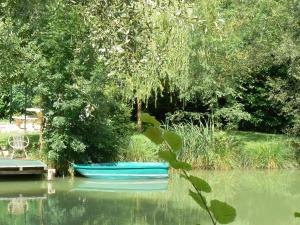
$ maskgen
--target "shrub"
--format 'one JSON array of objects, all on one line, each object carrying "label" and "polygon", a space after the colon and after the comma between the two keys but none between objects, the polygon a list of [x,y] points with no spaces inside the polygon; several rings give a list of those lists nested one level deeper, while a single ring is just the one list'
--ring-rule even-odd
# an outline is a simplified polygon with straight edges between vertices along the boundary
[{"label": "shrub", "polygon": [[56,14],[49,12],[43,18],[44,26],[35,34],[38,40],[43,39],[43,42],[38,42],[39,50],[39,64],[40,68],[39,81],[35,89],[36,93],[40,96],[40,105],[43,109],[46,120],[45,127],[43,135],[44,139],[44,150],[46,157],[50,162],[54,166],[61,171],[66,171],[70,165],[69,162],[91,162],[112,161],[118,156],[117,152],[120,146],[126,138],[129,127],[129,121],[130,115],[125,104],[122,104],[118,97],[110,94],[110,90],[114,88],[109,85],[109,79],[103,60],[98,58],[96,48],[95,50],[89,40],[89,29],[82,19],[82,15],[73,4],[59,5],[54,5]]}]

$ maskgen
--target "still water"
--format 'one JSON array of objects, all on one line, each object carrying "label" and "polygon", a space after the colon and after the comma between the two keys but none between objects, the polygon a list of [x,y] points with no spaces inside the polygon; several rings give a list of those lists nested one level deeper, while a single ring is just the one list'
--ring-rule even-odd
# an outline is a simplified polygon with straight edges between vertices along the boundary
[{"label": "still water", "polygon": [[[168,180],[126,181],[95,181],[83,178],[60,178],[50,182],[39,180],[0,180],[0,225],[112,225],[193,225],[197,224],[206,225],[210,224],[207,216],[190,198],[187,194],[189,185],[177,175],[173,173]],[[207,196],[208,199],[217,198],[235,206],[238,215],[233,225],[287,225],[300,224],[300,220],[293,217],[294,211],[300,211],[300,171],[282,171],[198,171],[193,173],[201,176],[211,184],[213,192]]]}]

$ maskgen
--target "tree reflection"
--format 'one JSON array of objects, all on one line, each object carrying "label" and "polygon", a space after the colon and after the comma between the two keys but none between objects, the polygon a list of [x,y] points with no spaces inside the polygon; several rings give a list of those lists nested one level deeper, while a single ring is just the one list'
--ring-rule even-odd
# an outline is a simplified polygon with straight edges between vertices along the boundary
[{"label": "tree reflection", "polygon": [[[50,183],[42,181],[0,182],[0,225],[7,225],[117,225],[188,225],[200,223],[206,225],[210,223],[204,211],[201,211],[186,193],[189,185],[177,176],[170,176],[167,192],[159,185],[155,187],[155,183],[148,183],[146,187],[139,182],[131,184],[115,182],[111,188],[108,183],[98,181],[90,184],[91,180],[81,178],[67,179],[57,179]],[[233,225],[247,225],[251,224],[262,225],[272,225],[295,224],[296,220],[291,216],[298,207],[300,199],[300,171],[199,171],[200,175],[209,181],[217,197],[229,202],[237,207],[238,216]],[[156,191],[150,189],[151,184]],[[137,189],[138,185],[141,189]]]}]

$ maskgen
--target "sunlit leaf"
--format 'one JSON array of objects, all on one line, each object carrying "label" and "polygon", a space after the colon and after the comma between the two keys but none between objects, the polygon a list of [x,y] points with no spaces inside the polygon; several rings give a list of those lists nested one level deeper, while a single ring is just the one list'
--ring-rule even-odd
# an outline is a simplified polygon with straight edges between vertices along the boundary
[{"label": "sunlit leaf", "polygon": [[177,161],[176,158],[176,157],[175,153],[168,151],[160,151],[158,154],[160,158],[165,160],[166,161],[170,163],[170,162]]},{"label": "sunlit leaf", "polygon": [[211,203],[210,209],[212,212],[216,220],[221,224],[227,224],[233,222],[236,216],[236,210],[231,206],[224,202],[222,202],[218,200],[212,200]]},{"label": "sunlit leaf", "polygon": [[150,140],[156,144],[160,144],[164,141],[162,137],[162,132],[160,128],[154,127],[148,127],[144,133],[144,135],[150,139]]},{"label": "sunlit leaf", "polygon": [[194,200],[195,201],[196,201],[199,206],[205,210],[206,210],[205,203],[206,205],[206,200],[204,196],[203,195],[201,199],[201,196],[194,192],[190,190],[189,189],[189,194]]},{"label": "sunlit leaf", "polygon": [[181,150],[183,143],[182,139],[179,135],[174,132],[170,131],[166,131],[165,133],[164,131],[163,137],[168,144],[169,144],[173,151],[177,151]]},{"label": "sunlit leaf", "polygon": [[185,162],[179,161],[174,161],[172,162],[171,160],[170,165],[175,169],[179,169],[188,170],[186,171],[192,170],[192,166],[189,164]]},{"label": "sunlit leaf", "polygon": [[142,113],[140,118],[142,122],[152,124],[154,126],[160,126],[160,122],[156,120],[156,118],[155,117],[150,115],[151,114],[146,113]]},{"label": "sunlit leaf", "polygon": [[195,187],[196,188],[201,191],[209,193],[210,191],[211,193],[211,188],[209,184],[204,180],[198,177],[192,176],[190,176],[187,178]]}]

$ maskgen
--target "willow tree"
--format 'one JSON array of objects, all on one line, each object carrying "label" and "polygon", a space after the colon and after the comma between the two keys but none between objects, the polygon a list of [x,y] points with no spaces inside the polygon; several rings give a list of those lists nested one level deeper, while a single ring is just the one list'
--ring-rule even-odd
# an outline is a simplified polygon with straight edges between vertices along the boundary
[{"label": "willow tree", "polygon": [[[272,93],[273,86],[268,84],[268,80],[273,80],[279,78],[284,80],[289,77],[292,65],[297,63],[290,63],[297,58],[298,45],[295,41],[296,34],[295,33],[298,29],[298,24],[299,19],[295,15],[299,6],[297,2],[293,1],[283,1],[268,0],[264,1],[224,1],[219,5],[225,26],[229,28],[229,32],[224,41],[229,40],[232,36],[232,41],[224,44],[226,54],[218,60],[216,60],[225,73],[234,78],[234,82],[229,87],[235,91],[234,100],[242,105],[251,115],[249,122],[242,124],[248,124],[247,128],[262,129],[266,130],[274,128],[278,132],[284,126],[289,123],[289,116],[285,116],[281,112],[285,106],[284,101],[275,101],[269,97]],[[226,26],[231,23],[233,26]]]},{"label": "willow tree", "polygon": [[[249,92],[254,89],[259,90],[255,81],[261,78],[267,80],[276,74],[264,72],[275,66],[283,64],[287,65],[292,53],[291,48],[297,52],[296,44],[291,44],[291,38],[296,35],[290,32],[290,30],[297,30],[296,21],[291,12],[297,12],[296,8],[299,7],[296,2],[270,0],[262,1],[222,1],[218,0],[208,1],[199,0],[194,2],[194,14],[200,17],[204,22],[197,25],[191,35],[191,46],[193,52],[190,58],[190,76],[193,82],[187,95],[190,95],[192,100],[202,99],[202,102],[207,104],[211,112],[215,112],[217,116],[228,122],[237,122],[242,119],[245,120],[250,120],[250,114],[245,112],[245,103],[248,106],[254,103],[259,96],[258,94],[250,97]],[[267,104],[272,104],[265,95],[264,100],[267,109],[273,106]]]},{"label": "willow tree", "polygon": [[115,1],[103,2],[96,1],[89,4],[86,8],[86,20],[91,26],[93,31],[92,38],[98,51],[99,57],[104,59],[110,71],[109,75],[111,80],[116,86],[110,90],[121,94],[122,98],[130,102],[136,102],[138,109],[138,119],[141,109],[141,102],[146,103],[151,96],[156,96],[164,90],[167,81],[171,89],[186,90],[188,85],[184,85],[188,80],[188,59],[190,50],[188,42],[189,32],[192,28],[194,21],[192,13],[192,4],[187,1],[178,2],[168,1],[129,1],[113,0]]},{"label": "willow tree", "polygon": [[[131,102],[136,101],[138,106],[138,115],[141,110],[141,102],[147,103],[150,97],[156,97],[167,90],[169,95],[174,95],[183,101],[194,101],[199,98],[206,102],[211,111],[218,107],[218,99],[225,96],[234,99],[237,94],[232,84],[236,83],[236,75],[240,77],[241,71],[245,72],[249,68],[245,60],[249,56],[239,48],[239,43],[242,43],[242,39],[238,37],[238,33],[231,32],[239,27],[239,18],[233,18],[231,10],[226,11],[224,3],[220,1],[140,1],[121,1],[115,0],[108,3],[98,2],[92,2],[86,9],[86,20],[91,26],[93,31],[92,38],[99,53],[99,57],[104,59],[109,68],[111,81],[115,84],[116,90],[122,97]],[[235,104],[233,108],[243,118],[247,118],[248,114],[242,114],[243,110],[241,105]],[[236,61],[243,62],[237,66]]]}]

